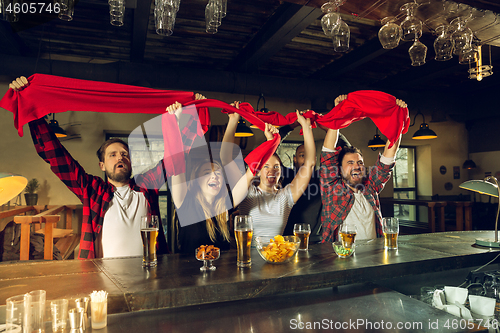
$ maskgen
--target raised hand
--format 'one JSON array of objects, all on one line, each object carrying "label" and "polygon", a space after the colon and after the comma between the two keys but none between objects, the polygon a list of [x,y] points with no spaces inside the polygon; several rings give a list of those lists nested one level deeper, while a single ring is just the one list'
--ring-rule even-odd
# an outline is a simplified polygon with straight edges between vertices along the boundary
[{"label": "raised hand", "polygon": [[195,100],[199,100],[206,99],[206,97],[204,95],[197,93],[195,95]]},{"label": "raised hand", "polygon": [[177,121],[178,125],[182,112],[182,104],[176,101],[176,102],[167,107],[166,110],[169,114],[175,114]]},{"label": "raised hand", "polygon": [[402,100],[398,99],[396,99],[396,103],[399,107],[403,108],[407,108],[407,103]]},{"label": "raised hand", "polygon": [[25,76],[21,76],[14,80],[9,84],[9,88],[14,89],[12,90],[18,91],[22,90],[29,85],[29,83]]},{"label": "raised hand", "polygon": [[306,118],[301,114],[305,112],[300,112],[297,110],[296,109],[297,118],[297,122],[301,125],[303,129],[306,128],[310,128],[311,126],[311,122],[309,118],[306,119]]},{"label": "raised hand", "polygon": [[265,129],[264,133],[266,137],[267,140],[273,140],[274,137],[275,136],[273,135],[278,133],[278,129],[271,124],[266,123],[265,125]]},{"label": "raised hand", "polygon": [[344,100],[347,99],[347,95],[345,94],[341,95],[339,95],[335,100],[335,102],[334,100],[335,106],[336,106]]}]

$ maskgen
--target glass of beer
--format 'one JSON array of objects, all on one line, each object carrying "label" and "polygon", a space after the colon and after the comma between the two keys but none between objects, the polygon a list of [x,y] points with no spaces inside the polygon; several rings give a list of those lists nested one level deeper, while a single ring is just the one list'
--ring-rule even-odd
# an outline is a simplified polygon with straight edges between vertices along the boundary
[{"label": "glass of beer", "polygon": [[302,224],[295,224],[294,227],[294,235],[300,239],[299,251],[307,251],[308,247],[309,239],[311,232],[310,224],[304,223],[300,223]]},{"label": "glass of beer", "polygon": [[143,246],[143,257],[142,266],[147,267],[153,267],[157,265],[157,261],[156,248],[157,238],[159,227],[159,216],[154,215],[143,216],[141,222],[141,235]]},{"label": "glass of beer", "polygon": [[348,223],[344,223],[340,225],[339,234],[339,238],[342,243],[342,246],[347,249],[354,249],[355,245],[355,238],[357,233],[357,229],[355,225],[353,224]]},{"label": "glass of beer", "polygon": [[398,238],[399,228],[399,219],[395,217],[388,217],[382,219],[383,232],[384,236],[384,249],[398,249],[397,238]]},{"label": "glass of beer", "polygon": [[247,267],[251,266],[251,246],[253,234],[253,227],[252,218],[247,215],[240,215],[236,216],[235,215],[234,224],[235,235],[237,247],[237,267]]}]

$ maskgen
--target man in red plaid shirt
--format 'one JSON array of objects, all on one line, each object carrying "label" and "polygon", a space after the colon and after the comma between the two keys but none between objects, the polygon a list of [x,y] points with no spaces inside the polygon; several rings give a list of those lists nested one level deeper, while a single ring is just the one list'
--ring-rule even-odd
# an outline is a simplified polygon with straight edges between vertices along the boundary
[{"label": "man in red plaid shirt", "polygon": [[[131,166],[129,146],[120,139],[111,139],[105,142],[97,152],[100,167],[107,177],[107,182],[100,177],[87,174],[83,168],[69,153],[62,145],[46,121],[42,118],[29,122],[30,131],[37,153],[50,165],[51,169],[80,200],[83,204],[83,212],[82,233],[80,242],[79,259],[83,259],[142,255],[142,242],[140,232],[140,222],[142,217],[148,215],[159,215],[158,193],[165,181],[166,177],[163,160],[159,161],[156,166],[144,173],[131,178]],[[157,246],[157,254],[167,253],[167,245],[163,227],[160,222]],[[25,77],[21,77],[10,83],[10,88],[17,90],[23,89],[29,84]],[[205,97],[196,93],[196,99],[201,99]],[[188,140],[190,135],[183,135]]]},{"label": "man in red plaid shirt", "polygon": [[[322,227],[322,241],[334,242],[338,226],[343,223],[355,224],[357,229],[356,239],[370,239],[382,236],[381,214],[380,209],[379,194],[391,176],[392,170],[395,164],[395,158],[400,142],[400,138],[389,148],[391,143],[387,141],[383,154],[379,156],[375,166],[367,174],[360,149],[353,147],[339,147],[335,149],[338,138],[338,130],[329,129],[325,137],[321,158],[320,178],[322,199],[323,206],[321,215]],[[341,95],[335,99],[335,106],[345,99],[348,95]],[[395,100],[398,106],[406,108],[406,103],[400,100]]]}]

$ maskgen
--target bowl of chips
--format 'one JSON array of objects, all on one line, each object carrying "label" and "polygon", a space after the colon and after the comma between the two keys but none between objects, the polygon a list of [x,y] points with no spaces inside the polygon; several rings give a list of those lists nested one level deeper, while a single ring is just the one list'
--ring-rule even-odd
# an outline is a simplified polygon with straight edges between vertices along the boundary
[{"label": "bowl of chips", "polygon": [[213,261],[218,259],[220,256],[220,249],[212,245],[201,245],[200,247],[195,250],[195,256],[197,260],[203,261],[204,265],[200,267],[200,271],[204,272],[209,271],[213,271],[217,269],[214,265],[213,267]]},{"label": "bowl of chips", "polygon": [[278,235],[273,237],[269,236],[259,236],[255,237],[256,247],[260,256],[267,262],[273,264],[281,264],[290,261],[297,252],[300,244],[299,238],[295,236],[284,236]]}]

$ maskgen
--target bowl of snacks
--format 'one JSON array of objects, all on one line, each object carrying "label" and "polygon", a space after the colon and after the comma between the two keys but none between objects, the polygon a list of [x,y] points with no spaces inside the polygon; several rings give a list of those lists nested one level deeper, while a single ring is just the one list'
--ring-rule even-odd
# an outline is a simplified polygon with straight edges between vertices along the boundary
[{"label": "bowl of snacks", "polygon": [[195,256],[197,260],[203,261],[204,265],[200,267],[200,271],[213,271],[217,269],[214,265],[213,267],[213,261],[218,259],[220,256],[220,249],[212,245],[201,245],[200,247],[195,250]]},{"label": "bowl of snacks", "polygon": [[260,256],[267,262],[273,264],[281,264],[290,261],[293,256],[297,253],[300,243],[300,239],[295,236],[284,236],[278,235],[273,237],[267,236],[259,236],[255,237],[256,247]]},{"label": "bowl of snacks", "polygon": [[332,244],[333,248],[335,253],[336,253],[339,258],[347,258],[351,256],[354,252],[354,244],[350,247],[348,248],[343,245],[342,241],[337,241],[333,243]]}]

